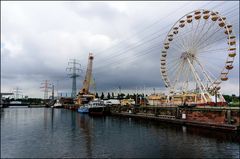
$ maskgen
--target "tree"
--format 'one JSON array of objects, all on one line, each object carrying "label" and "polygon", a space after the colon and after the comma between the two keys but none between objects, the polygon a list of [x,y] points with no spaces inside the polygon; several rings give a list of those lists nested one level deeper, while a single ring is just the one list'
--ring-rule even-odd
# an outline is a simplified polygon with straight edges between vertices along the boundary
[{"label": "tree", "polygon": [[104,99],[104,94],[103,91],[100,98],[103,99]]},{"label": "tree", "polygon": [[120,94],[118,92],[117,99],[120,99]]},{"label": "tree", "polygon": [[227,103],[233,102],[232,101],[232,100],[231,96],[227,95],[223,95],[224,98]]},{"label": "tree", "polygon": [[97,92],[95,95],[96,98],[99,98],[99,96]]},{"label": "tree", "polygon": [[129,92],[126,97],[126,99],[129,99],[130,97]]},{"label": "tree", "polygon": [[111,98],[114,99],[114,93],[112,91],[112,95]]},{"label": "tree", "polygon": [[109,91],[107,97],[109,100],[111,97]]},{"label": "tree", "polygon": [[117,99],[123,99],[124,98],[125,94],[121,93],[120,95],[118,92]]}]

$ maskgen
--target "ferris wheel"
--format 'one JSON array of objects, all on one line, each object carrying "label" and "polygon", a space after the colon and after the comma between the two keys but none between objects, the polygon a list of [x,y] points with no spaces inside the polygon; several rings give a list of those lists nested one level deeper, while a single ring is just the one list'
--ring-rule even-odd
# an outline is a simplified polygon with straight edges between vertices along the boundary
[{"label": "ferris wheel", "polygon": [[191,12],[185,15],[176,22],[172,27],[165,38],[161,54],[160,63],[160,69],[161,75],[166,87],[173,93],[178,91],[182,92],[197,91],[202,95],[205,101],[209,101],[207,96],[213,96],[214,92],[220,92],[220,83],[223,81],[227,81],[229,72],[233,67],[234,58],[236,55],[236,38],[233,34],[233,30],[232,25],[228,23],[226,17],[221,16],[218,12],[202,9]]}]

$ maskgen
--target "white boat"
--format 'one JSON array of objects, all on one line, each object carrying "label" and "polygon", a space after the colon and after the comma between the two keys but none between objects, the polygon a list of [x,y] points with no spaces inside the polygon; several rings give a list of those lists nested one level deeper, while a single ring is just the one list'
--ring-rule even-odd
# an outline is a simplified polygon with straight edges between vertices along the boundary
[{"label": "white boat", "polygon": [[108,107],[105,106],[103,101],[98,99],[94,100],[89,102],[89,103],[82,106],[78,108],[78,112],[81,113],[89,113],[91,115],[104,115],[109,114],[110,111],[109,111]]},{"label": "white boat", "polygon": [[95,100],[89,103],[89,114],[92,115],[106,115],[110,114],[110,110],[109,107],[105,106],[103,101],[101,100]]},{"label": "white boat", "polygon": [[92,101],[91,101],[87,104],[85,104],[79,107],[77,111],[80,113],[89,113],[89,108],[98,107],[101,103],[101,101],[99,100],[94,100]]},{"label": "white boat", "polygon": [[56,103],[52,106],[50,107],[55,108],[62,108],[63,106],[58,99],[57,99]]},{"label": "white boat", "polygon": [[12,105],[15,104],[22,104],[22,102],[20,101],[10,101],[10,105],[11,103]]}]

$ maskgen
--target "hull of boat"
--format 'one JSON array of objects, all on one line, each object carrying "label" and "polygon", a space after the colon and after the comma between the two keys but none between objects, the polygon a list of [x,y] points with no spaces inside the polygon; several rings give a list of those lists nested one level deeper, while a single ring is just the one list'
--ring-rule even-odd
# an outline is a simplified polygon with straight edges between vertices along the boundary
[{"label": "hull of boat", "polygon": [[63,108],[62,104],[61,106],[51,106],[51,108]]},{"label": "hull of boat", "polygon": [[89,108],[89,114],[92,115],[109,115],[110,114],[110,110],[109,107],[93,107]]},{"label": "hull of boat", "polygon": [[82,108],[80,106],[80,109],[79,107],[77,111],[80,113],[87,113],[85,114],[89,113],[89,108],[86,107]]}]

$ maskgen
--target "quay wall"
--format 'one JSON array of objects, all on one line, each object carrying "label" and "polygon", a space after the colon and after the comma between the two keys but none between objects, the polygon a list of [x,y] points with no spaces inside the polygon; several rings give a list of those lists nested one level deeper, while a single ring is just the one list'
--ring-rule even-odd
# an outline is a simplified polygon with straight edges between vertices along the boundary
[{"label": "quay wall", "polygon": [[[212,127],[212,125],[221,127],[225,126],[230,127],[234,127],[234,130],[239,129],[240,121],[240,109],[236,107],[235,108],[227,107],[214,107],[208,106],[204,107],[184,108],[176,107],[172,106],[162,107],[147,106],[143,107],[141,106],[137,108],[133,108],[120,106],[115,106],[117,107],[111,107],[111,112],[116,115],[117,114],[122,115],[120,114],[124,114],[125,117],[128,114],[132,116],[141,116],[151,118],[153,117],[160,120],[164,119],[165,121],[170,120],[180,124],[192,123],[196,123],[203,124],[206,126]],[[185,114],[184,117],[183,119],[183,114]],[[199,124],[195,124],[196,126]]]},{"label": "quay wall", "polygon": [[206,108],[208,109],[191,109],[181,110],[186,113],[186,120],[193,121],[207,122],[219,124],[229,124],[236,125],[238,126],[240,122],[240,114],[239,110],[223,109],[210,109]]}]

